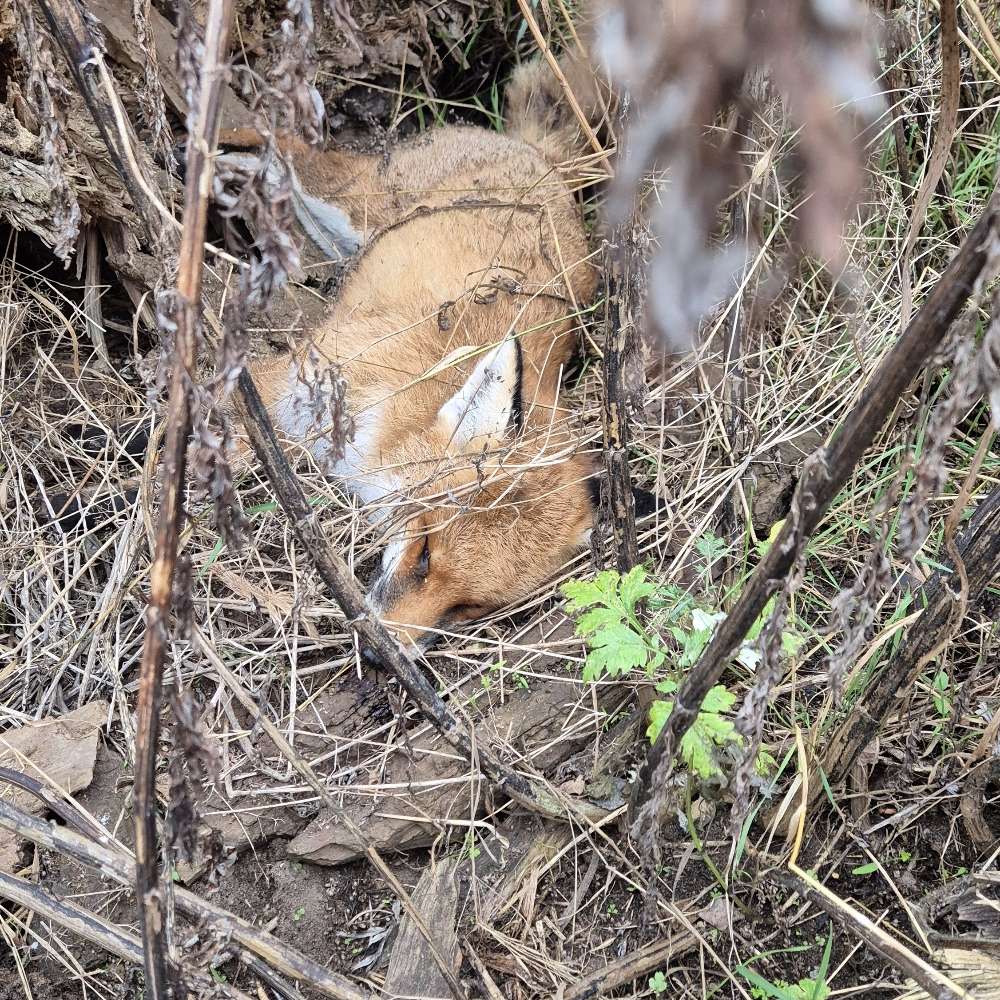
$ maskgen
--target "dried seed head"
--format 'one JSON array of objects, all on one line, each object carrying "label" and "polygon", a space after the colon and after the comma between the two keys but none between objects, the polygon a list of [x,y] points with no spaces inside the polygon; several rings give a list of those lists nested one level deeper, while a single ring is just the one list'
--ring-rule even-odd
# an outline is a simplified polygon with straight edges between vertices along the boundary
[{"label": "dried seed head", "polygon": [[229,546],[238,547],[243,539],[244,520],[237,498],[228,457],[231,441],[230,425],[224,411],[216,404],[218,395],[202,387],[196,387],[192,404],[192,440],[189,460],[196,489],[199,499],[210,501],[213,505],[214,523],[224,542]]},{"label": "dried seed head", "polygon": [[301,271],[299,250],[291,235],[294,218],[294,190],[290,166],[273,146],[268,148],[254,171],[231,164],[216,174],[213,194],[225,218],[240,218],[255,235],[254,247],[256,255],[241,275],[238,306],[241,311],[240,326],[255,311],[267,308],[274,295]]},{"label": "dried seed head", "polygon": [[796,211],[800,222],[799,243],[822,258],[836,275],[844,269],[842,228],[863,181],[861,131],[882,112],[865,7],[857,0],[838,3],[726,0],[715,2],[628,0],[607,10],[599,22],[596,47],[612,78],[633,102],[633,114],[609,207],[613,220],[626,217],[644,177],[654,170],[669,180],[656,188],[661,205],[652,222],[660,246],[651,263],[649,322],[672,349],[689,348],[699,320],[723,297],[747,264],[747,247],[738,241],[720,249],[715,240],[720,203],[742,182],[744,174],[737,146],[737,130],[718,127],[739,102],[746,102],[745,82],[765,75],[783,99],[797,139],[797,151],[808,196]]},{"label": "dried seed head", "polygon": [[275,63],[268,77],[273,92],[264,96],[270,105],[274,122],[279,127],[298,132],[312,145],[322,140],[324,116],[323,101],[311,80],[315,75],[314,23],[311,0],[287,0],[286,15],[280,26],[280,38]]},{"label": "dried seed head", "polygon": [[329,447],[322,450],[324,464],[328,471],[338,461],[344,458],[346,444],[354,438],[355,427],[346,404],[347,384],[338,366],[323,363],[315,350],[311,348],[305,362],[299,369],[298,382],[305,392],[295,392],[293,405],[308,421],[309,430],[308,435],[320,437]]},{"label": "dried seed head", "polygon": [[187,553],[180,553],[177,557],[172,585],[172,608],[175,618],[175,634],[178,638],[186,640],[190,639],[194,621],[194,610],[192,600],[194,576],[190,557]]},{"label": "dried seed head", "polygon": [[195,16],[189,0],[176,0],[178,39],[176,56],[178,76],[187,107],[186,126],[189,136],[195,134],[196,118],[201,82],[201,71],[205,58],[203,31]]},{"label": "dried seed head", "polygon": [[922,453],[913,468],[913,486],[901,509],[898,542],[900,555],[907,562],[912,561],[928,536],[930,524],[930,503],[940,494],[949,474],[945,459],[949,443],[957,426],[982,393],[982,364],[975,350],[972,328],[976,314],[972,310],[961,325],[963,333],[954,343],[950,377],[945,398],[938,402],[929,420]]},{"label": "dried seed head", "polygon": [[207,788],[215,786],[218,782],[220,754],[214,738],[205,725],[193,696],[189,690],[175,688],[171,697],[173,724],[171,736],[173,744],[168,763],[169,784],[169,798],[165,831],[168,843],[178,855],[188,860],[194,856],[199,844],[199,802],[205,796]]},{"label": "dried seed head", "polygon": [[892,585],[892,569],[885,552],[888,534],[888,521],[883,519],[881,532],[872,527],[873,541],[861,570],[851,586],[840,591],[831,603],[832,617],[830,631],[842,633],[840,642],[827,659],[827,669],[834,700],[840,700],[844,679],[849,669],[857,660],[870,636],[876,617],[879,602]]},{"label": "dried seed head", "polygon": [[989,401],[994,429],[1000,432],[1000,288],[994,291],[991,306],[991,316],[980,352],[979,361],[979,377]]}]

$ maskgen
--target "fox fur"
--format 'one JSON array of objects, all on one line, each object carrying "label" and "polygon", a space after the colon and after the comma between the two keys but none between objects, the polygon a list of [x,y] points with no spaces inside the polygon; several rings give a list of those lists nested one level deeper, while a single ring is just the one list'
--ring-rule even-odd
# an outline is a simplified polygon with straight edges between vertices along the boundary
[{"label": "fox fur", "polygon": [[[582,454],[565,428],[568,414],[559,401],[561,378],[576,346],[580,308],[593,299],[597,281],[578,204],[562,166],[586,150],[552,71],[541,62],[521,65],[508,88],[506,134],[475,127],[446,126],[401,144],[387,158],[334,149],[320,153],[293,139],[283,143],[294,164],[295,208],[305,233],[330,256],[360,248],[334,303],[300,350],[252,365],[251,372],[280,434],[304,444],[387,530],[388,540],[369,597],[374,608],[412,651],[430,644],[439,632],[525,599],[586,543],[594,521],[593,459]],[[314,433],[309,403],[330,365],[344,378],[355,435],[337,458],[328,436]]]}]

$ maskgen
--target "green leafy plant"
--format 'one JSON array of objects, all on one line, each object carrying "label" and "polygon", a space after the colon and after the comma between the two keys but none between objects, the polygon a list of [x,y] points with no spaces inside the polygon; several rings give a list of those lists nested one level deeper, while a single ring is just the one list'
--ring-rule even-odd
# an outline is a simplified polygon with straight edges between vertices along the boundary
[{"label": "green leafy plant", "polygon": [[950,682],[947,672],[940,669],[934,676],[932,683],[932,696],[935,709],[942,718],[948,718],[951,714]]},{"label": "green leafy plant", "polygon": [[[713,749],[731,744],[741,745],[742,740],[731,720],[723,715],[733,707],[736,696],[723,685],[717,685],[710,690],[705,699],[696,720],[682,738],[680,748],[682,758],[691,770],[703,778],[710,778],[719,772]],[[656,740],[673,708],[673,700],[656,700],[650,707],[647,735],[651,743]],[[674,682],[667,682],[657,686],[662,691],[665,686]]]},{"label": "green leafy plant", "polygon": [[567,581],[561,589],[569,601],[567,609],[571,614],[577,614],[576,634],[586,639],[589,649],[583,673],[584,681],[596,681],[604,676],[617,677],[634,669],[653,670],[663,662],[665,655],[655,642],[651,642],[638,618],[638,605],[656,592],[656,585],[646,579],[645,569],[638,565],[623,576],[612,570],[601,571],[591,581],[577,580]]},{"label": "green leafy plant", "polygon": [[[670,714],[682,674],[697,662],[725,613],[677,586],[652,580],[641,565],[622,575],[613,570],[604,570],[590,580],[570,580],[562,586],[568,612],[576,616],[576,633],[587,642],[588,651],[582,674],[584,681],[593,682],[640,672],[655,682],[657,692],[668,697],[654,701],[650,709],[647,737],[654,742]],[[742,740],[729,716],[737,697],[722,684],[710,690],[695,723],[682,739],[680,755],[693,773],[706,780],[720,774],[715,751],[728,746],[739,746]],[[694,545],[704,564],[704,580],[711,589],[711,567],[728,549],[727,544],[708,534]],[[735,659],[751,671],[760,659],[754,645],[768,618],[773,601],[754,625]],[[796,653],[802,640],[789,630],[782,638],[786,654]],[[770,773],[776,762],[763,750],[756,763],[761,774]],[[641,614],[645,604],[651,624],[648,628]]]},{"label": "green leafy plant", "polygon": [[814,979],[800,979],[797,984],[790,984],[780,980],[770,981],[746,965],[741,965],[736,968],[736,973],[751,983],[751,993],[755,998],[775,1000],[826,1000],[830,995],[830,987],[827,981],[833,940],[831,932],[827,939],[822,957]]},{"label": "green leafy plant", "polygon": [[476,837],[474,832],[470,831],[465,835],[463,847],[463,853],[471,860],[475,860],[482,854],[481,850],[476,844]]},{"label": "green leafy plant", "polygon": [[648,981],[648,988],[656,995],[660,995],[666,992],[668,986],[665,974],[661,971],[657,971]]}]

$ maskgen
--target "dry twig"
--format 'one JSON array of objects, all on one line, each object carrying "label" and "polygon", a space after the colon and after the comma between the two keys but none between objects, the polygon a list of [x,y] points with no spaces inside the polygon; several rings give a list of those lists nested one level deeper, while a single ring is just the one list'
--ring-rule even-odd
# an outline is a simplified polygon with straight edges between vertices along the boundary
[{"label": "dry twig", "polygon": [[795,492],[800,518],[789,518],[741,592],[737,602],[717,631],[682,685],[667,723],[648,753],[632,790],[632,816],[645,849],[652,853],[673,767],[673,758],[680,739],[695,720],[705,695],[719,680],[745,635],[798,559],[804,544],[884,423],[904,390],[943,338],[973,288],[987,276],[983,272],[992,258],[992,245],[1000,225],[1000,197],[995,193],[964,243],[907,328],[886,357],[830,444],[818,452],[813,475],[804,474]]},{"label": "dry twig", "polygon": [[[331,972],[294,948],[181,886],[175,886],[173,900],[180,911],[212,928],[221,940],[232,940],[248,953],[262,959],[280,973],[335,1000],[367,1000],[368,995],[343,977]],[[30,815],[0,799],[0,826],[42,847],[59,853],[97,870],[124,887],[135,885],[135,868],[133,859],[115,842],[102,833],[95,837],[94,832],[78,833]],[[87,821],[66,804],[64,818],[82,828]]]},{"label": "dry twig", "polygon": [[192,110],[193,131],[188,135],[184,222],[178,259],[173,340],[169,347],[169,388],[164,449],[161,457],[160,506],[157,520],[154,558],[150,572],[150,590],[137,705],[135,795],[137,901],[145,951],[146,989],[149,1000],[166,1000],[169,949],[167,915],[158,873],[156,842],[156,765],[158,749],[163,664],[169,639],[169,623],[183,507],[187,451],[192,421],[192,400],[199,335],[204,241],[228,49],[228,39],[232,18],[232,0],[213,0],[208,9],[197,106]]}]

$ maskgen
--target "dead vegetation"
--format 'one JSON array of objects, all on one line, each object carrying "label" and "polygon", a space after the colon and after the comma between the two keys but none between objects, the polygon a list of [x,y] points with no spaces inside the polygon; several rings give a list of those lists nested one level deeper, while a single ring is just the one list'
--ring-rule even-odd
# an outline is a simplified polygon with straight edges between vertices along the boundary
[{"label": "dead vegetation", "polygon": [[[238,147],[252,129],[291,128],[383,150],[433,124],[457,120],[498,128],[504,83],[515,61],[582,45],[586,19],[559,3],[263,4],[110,4],[19,0],[0,14],[0,212],[6,249],[0,271],[0,923],[0,997],[219,995],[237,997],[676,997],[995,996],[996,986],[998,682],[1000,334],[994,286],[1000,243],[995,181],[1000,140],[1000,14],[994,2],[871,4],[865,21],[854,4],[623,4],[598,35],[627,107],[609,105],[593,136],[606,145],[575,166],[609,279],[602,302],[578,304],[586,353],[566,387],[584,441],[608,453],[607,531],[550,586],[507,613],[452,633],[414,665],[366,615],[358,582],[373,570],[379,541],[351,500],[304,457],[283,453],[256,404],[241,360],[307,334],[341,269],[304,252],[278,150],[268,142],[275,170],[210,182],[215,139]],[[592,561],[627,569],[638,554],[652,583],[634,618],[662,665],[597,674],[557,586],[592,575]],[[678,750],[721,684],[727,707],[703,769]],[[232,399],[255,440],[258,467],[234,481],[224,459]],[[630,482],[656,494],[657,508],[629,532]],[[213,43],[233,59],[229,82],[210,72]],[[380,652],[385,672],[363,667],[357,637]],[[672,704],[652,745],[646,731],[668,691]],[[617,137],[616,184],[604,180]],[[666,8],[672,33],[649,27]]]}]

